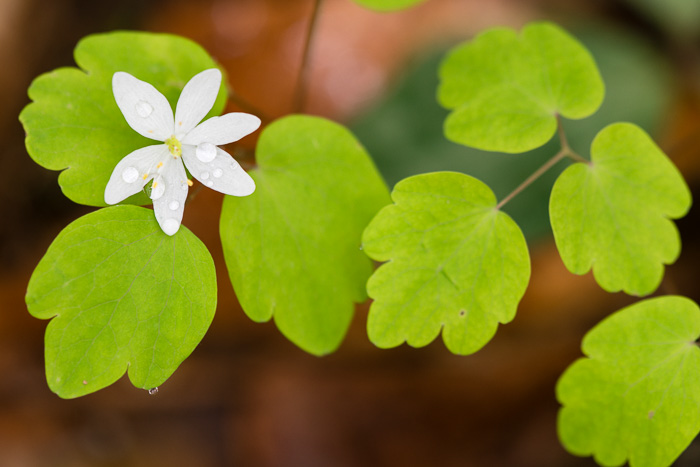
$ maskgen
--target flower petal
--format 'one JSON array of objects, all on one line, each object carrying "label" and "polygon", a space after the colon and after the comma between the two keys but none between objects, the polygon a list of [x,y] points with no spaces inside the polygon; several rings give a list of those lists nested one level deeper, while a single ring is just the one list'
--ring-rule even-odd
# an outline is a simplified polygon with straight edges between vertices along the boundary
[{"label": "flower petal", "polygon": [[223,145],[236,141],[253,132],[260,127],[261,121],[258,117],[245,113],[229,113],[219,117],[213,117],[203,122],[192,130],[182,139],[182,143],[196,145],[205,142],[216,145]]},{"label": "flower petal", "polygon": [[104,199],[107,204],[115,204],[140,191],[152,175],[155,166],[161,161],[166,159],[169,153],[166,145],[160,144],[144,147],[136,150],[124,157],[115,167],[105,189]]},{"label": "flower petal", "polygon": [[154,140],[163,141],[173,134],[174,124],[172,109],[166,98],[154,87],[150,84],[140,80],[125,72],[117,72],[113,75],[112,86],[116,102],[130,127],[143,136]]},{"label": "flower petal", "polygon": [[180,160],[174,160],[167,164],[160,176],[160,181],[164,186],[164,191],[162,195],[153,201],[153,205],[156,219],[164,233],[172,236],[179,230],[181,223],[188,191],[187,175],[184,166]]},{"label": "flower petal", "polygon": [[222,78],[221,73],[218,69],[214,68],[201,72],[193,77],[185,86],[179,98],[176,109],[175,116],[175,131],[177,136],[181,136],[192,130],[206,115],[212,108],[218,94]]},{"label": "flower petal", "polygon": [[183,159],[192,176],[208,187],[225,194],[235,196],[246,196],[252,194],[255,189],[255,184],[253,180],[228,153],[219,148],[216,148],[216,155],[214,159],[208,162],[203,162],[196,156],[196,146],[183,144]]}]

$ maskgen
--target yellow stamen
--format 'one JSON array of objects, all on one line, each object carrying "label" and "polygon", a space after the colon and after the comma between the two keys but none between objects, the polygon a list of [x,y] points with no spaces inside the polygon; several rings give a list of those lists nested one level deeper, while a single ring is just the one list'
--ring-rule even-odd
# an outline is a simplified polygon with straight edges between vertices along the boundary
[{"label": "yellow stamen", "polygon": [[144,174],[142,178],[144,179],[142,180],[146,180],[148,178],[148,174],[146,174],[148,173]]},{"label": "yellow stamen", "polygon": [[191,186],[189,187],[193,186],[193,184],[192,180],[188,179],[187,182],[188,186]]},{"label": "yellow stamen", "polygon": [[153,182],[152,187],[154,189],[156,188],[158,184],[157,182]]},{"label": "yellow stamen", "polygon": [[157,165],[157,168],[161,168],[163,166],[163,162],[159,162]]},{"label": "yellow stamen", "polygon": [[173,134],[171,137],[164,141],[173,157],[176,158],[180,157],[182,153],[182,145]]}]

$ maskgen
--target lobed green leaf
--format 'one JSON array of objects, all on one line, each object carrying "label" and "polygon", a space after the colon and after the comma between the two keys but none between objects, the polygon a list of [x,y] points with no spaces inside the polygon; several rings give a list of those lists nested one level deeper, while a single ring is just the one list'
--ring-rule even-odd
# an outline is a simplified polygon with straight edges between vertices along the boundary
[{"label": "lobed green leaf", "polygon": [[272,123],[261,134],[256,155],[258,168],[250,172],[257,185],[256,193],[245,199],[226,197],[222,212],[220,228],[225,258],[236,294],[247,315],[255,321],[264,322],[273,317],[277,326],[286,337],[306,351],[318,355],[330,353],[338,347],[346,332],[353,314],[354,303],[366,300],[365,284],[373,265],[360,249],[360,238],[363,229],[378,210],[389,202],[388,191],[367,153],[347,129],[324,119],[306,116],[290,116]]},{"label": "lobed green leaf", "polygon": [[213,318],[217,301],[216,279],[213,261],[206,247],[185,226],[172,238],[163,233],[150,210],[134,206],[118,206],[98,210],[71,223],[55,239],[33,273],[27,291],[26,300],[30,313],[37,318],[50,319],[46,333],[46,374],[50,389],[63,398],[73,398],[99,390],[113,383],[127,371],[134,386],[147,389],[159,386],[171,375],[202,339]]},{"label": "lobed green leaf", "polygon": [[557,126],[556,116],[561,115],[570,119],[579,119],[589,116],[599,108],[603,100],[604,86],[595,62],[587,50],[575,39],[559,27],[550,23],[543,22],[526,24],[520,37],[513,30],[506,28],[493,28],[481,34],[471,41],[456,47],[450,52],[441,65],[438,98],[441,105],[454,111],[446,118],[444,130],[447,138],[458,143],[484,150],[512,153],[520,153],[542,146],[555,134]]},{"label": "lobed green leaf", "polygon": [[[26,132],[26,145],[29,155],[40,165],[51,170],[61,170],[58,181],[64,194],[74,202],[94,206],[104,206],[104,189],[115,166],[125,156],[136,149],[157,143],[138,134],[128,126],[115,102],[112,91],[112,75],[118,71],[124,71],[152,84],[165,96],[174,108],[182,88],[197,73],[217,65],[200,46],[189,40],[178,36],[140,32],[112,32],[88,36],[79,42],[74,53],[78,68],[61,68],[40,76],[34,80],[29,89],[29,96],[33,102],[26,106],[19,116]],[[226,91],[223,86],[209,116],[221,114],[226,100]],[[124,202],[138,204],[150,204],[149,197],[139,193]]]},{"label": "lobed green leaf", "polygon": [[369,257],[379,261],[389,261],[375,272],[368,282],[368,294],[373,298],[367,326],[370,340],[382,349],[397,346],[405,341],[414,348],[428,345],[443,329],[443,339],[448,349],[457,354],[470,354],[480,349],[493,337],[499,322],[506,323],[512,320],[529,281],[530,271],[529,255],[523,234],[508,215],[496,209],[496,199],[489,187],[476,179],[459,173],[439,172],[410,177],[398,183],[391,194],[395,203],[381,210],[364,231],[363,246]]},{"label": "lobed green leaf", "polygon": [[562,405],[558,419],[558,430],[561,441],[571,453],[582,456],[594,455],[600,466],[619,466],[628,461],[632,467],[665,467],[671,465],[700,431],[700,351],[696,342],[700,334],[700,310],[695,303],[685,297],[665,296],[639,302],[615,313],[593,328],[584,338],[582,348],[587,357],[579,359],[564,372],[557,385],[557,397]]},{"label": "lobed green leaf", "polygon": [[643,130],[633,124],[617,123],[602,129],[591,144],[591,164],[577,163],[567,168],[555,182],[550,199],[550,217],[555,240],[563,262],[572,273],[584,274],[592,268],[595,279],[604,290],[612,292],[623,290],[629,294],[644,295],[651,293],[658,287],[663,275],[663,265],[674,262],[680,253],[680,238],[674,223],[670,220],[682,217],[689,209],[691,202],[690,192],[682,176],[672,163]]}]

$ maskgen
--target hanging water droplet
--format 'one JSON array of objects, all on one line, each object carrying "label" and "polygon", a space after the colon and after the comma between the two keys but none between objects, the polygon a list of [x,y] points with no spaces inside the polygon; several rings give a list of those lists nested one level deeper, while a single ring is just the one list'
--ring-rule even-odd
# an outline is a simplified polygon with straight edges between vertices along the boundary
[{"label": "hanging water droplet", "polygon": [[158,387],[156,387],[149,389],[148,392],[149,395],[154,395],[158,393],[159,389]]},{"label": "hanging water droplet", "polygon": [[169,203],[169,209],[174,211],[178,209],[180,205],[180,203],[179,202],[174,200]]},{"label": "hanging water droplet", "polygon": [[213,176],[216,178],[218,178],[222,176],[223,174],[223,170],[219,168],[216,168],[213,172]]},{"label": "hanging water droplet", "polygon": [[207,181],[206,184],[208,187],[212,187],[213,186],[213,182],[211,181]]},{"label": "hanging water droplet", "polygon": [[204,142],[199,144],[196,148],[196,152],[195,153],[198,159],[202,162],[208,163],[212,161],[216,156],[217,152],[217,148],[213,144]]},{"label": "hanging water droplet", "polygon": [[207,180],[209,177],[209,173],[207,172],[203,172],[200,174],[200,178],[203,180]]},{"label": "hanging water droplet", "polygon": [[153,107],[147,102],[142,100],[140,100],[136,103],[135,108],[137,113],[140,117],[145,118],[149,117],[153,111]]},{"label": "hanging water droplet", "polygon": [[134,167],[128,167],[123,170],[122,175],[123,180],[127,183],[132,183],[136,181],[137,180],[139,175],[138,170]]},{"label": "hanging water droplet", "polygon": [[166,219],[161,225],[161,227],[164,233],[168,235],[173,235],[179,230],[180,222],[175,219],[170,218],[172,219]]}]

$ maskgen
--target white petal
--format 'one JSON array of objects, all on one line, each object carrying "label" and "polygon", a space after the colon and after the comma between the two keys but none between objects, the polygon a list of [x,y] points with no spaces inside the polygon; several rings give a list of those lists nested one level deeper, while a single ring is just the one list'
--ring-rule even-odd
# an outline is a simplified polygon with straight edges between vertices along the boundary
[{"label": "white petal", "polygon": [[117,72],[113,75],[112,86],[116,102],[130,127],[140,134],[151,139],[163,141],[173,135],[174,123],[172,109],[166,98],[150,84],[140,80],[125,72]]},{"label": "white petal", "polygon": [[260,119],[254,115],[243,113],[229,113],[219,117],[213,117],[209,119],[197,126],[184,137],[181,142],[185,144],[197,145],[203,142],[219,145],[229,144],[242,138],[258,129],[261,123]]},{"label": "white petal", "polygon": [[129,154],[120,161],[116,166],[106,186],[105,190],[104,199],[107,204],[115,204],[142,190],[147,181],[153,174],[156,165],[161,161],[166,160],[169,155],[168,147],[163,144],[159,144],[138,149]]},{"label": "white petal", "polygon": [[198,159],[195,153],[197,147],[183,144],[183,149],[182,156],[187,168],[194,177],[206,186],[222,193],[235,196],[246,196],[252,194],[255,189],[255,184],[253,180],[228,153],[217,147],[216,157],[211,161],[205,163]]},{"label": "white petal", "polygon": [[221,73],[218,69],[214,68],[201,72],[193,77],[185,86],[178,101],[175,114],[175,131],[177,135],[183,135],[192,130],[206,115],[212,109],[220,88],[222,78]]},{"label": "white petal", "polygon": [[168,235],[173,235],[179,230],[181,223],[188,191],[187,177],[184,166],[180,160],[174,160],[165,166],[161,176],[161,181],[164,185],[164,194],[153,201],[153,205],[156,219],[164,233]]}]

